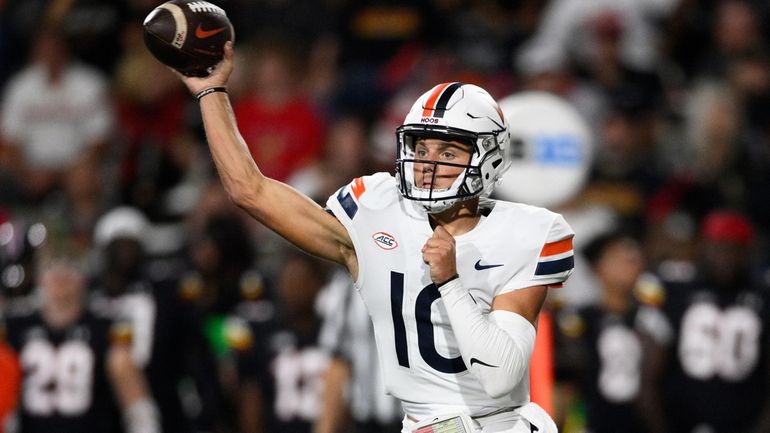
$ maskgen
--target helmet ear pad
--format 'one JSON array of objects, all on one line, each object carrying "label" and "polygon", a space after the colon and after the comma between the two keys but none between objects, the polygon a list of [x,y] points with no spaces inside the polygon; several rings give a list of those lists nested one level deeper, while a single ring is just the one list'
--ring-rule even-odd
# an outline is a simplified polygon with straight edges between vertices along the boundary
[{"label": "helmet ear pad", "polygon": [[488,153],[480,164],[480,177],[482,180],[484,187],[482,194],[491,194],[495,184],[497,182],[501,165],[505,165],[505,158],[499,151],[494,153]]}]

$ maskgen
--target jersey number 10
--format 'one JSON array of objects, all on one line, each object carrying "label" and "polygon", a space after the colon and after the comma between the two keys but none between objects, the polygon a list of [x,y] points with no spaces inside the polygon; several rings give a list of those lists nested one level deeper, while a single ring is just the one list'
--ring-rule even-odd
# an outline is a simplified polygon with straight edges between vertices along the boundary
[{"label": "jersey number 10", "polygon": [[[440,298],[440,294],[434,283],[422,288],[416,299],[414,312],[416,320],[419,352],[425,362],[431,367],[443,373],[460,373],[467,369],[461,357],[447,358],[437,352],[434,340],[434,326],[431,320],[431,305]],[[402,311],[404,296],[404,274],[399,272],[391,271],[391,310],[394,328],[396,352],[399,364],[404,367],[410,367],[409,360],[406,329]]]}]

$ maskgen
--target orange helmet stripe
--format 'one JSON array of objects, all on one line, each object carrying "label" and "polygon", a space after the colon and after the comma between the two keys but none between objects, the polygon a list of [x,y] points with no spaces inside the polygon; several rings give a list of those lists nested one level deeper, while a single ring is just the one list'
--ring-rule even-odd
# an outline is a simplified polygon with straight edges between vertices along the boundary
[{"label": "orange helmet stripe", "polygon": [[444,90],[453,83],[449,82],[450,83],[443,83],[436,86],[433,91],[428,98],[425,103],[424,108],[422,115],[423,117],[427,117],[431,116],[431,113],[435,108],[436,103],[439,97]]}]

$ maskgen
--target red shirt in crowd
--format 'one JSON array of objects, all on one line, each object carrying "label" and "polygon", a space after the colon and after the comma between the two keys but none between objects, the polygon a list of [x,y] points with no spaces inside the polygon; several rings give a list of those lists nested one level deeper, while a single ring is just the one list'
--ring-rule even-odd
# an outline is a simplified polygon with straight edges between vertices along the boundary
[{"label": "red shirt in crowd", "polygon": [[270,107],[254,98],[247,98],[236,104],[234,108],[239,127],[253,157],[259,164],[261,171],[267,176],[280,181],[284,181],[299,168],[320,158],[324,140],[324,126],[322,120],[309,103],[301,99],[295,99],[279,107]]}]

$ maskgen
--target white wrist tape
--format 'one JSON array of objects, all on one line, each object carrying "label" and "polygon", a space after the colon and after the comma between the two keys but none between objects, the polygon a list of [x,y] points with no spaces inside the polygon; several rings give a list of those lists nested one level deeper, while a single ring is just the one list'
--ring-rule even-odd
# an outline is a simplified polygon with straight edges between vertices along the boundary
[{"label": "white wrist tape", "polygon": [[149,399],[142,399],[132,404],[128,407],[124,409],[124,425],[126,433],[161,433],[159,412],[154,402]]},{"label": "white wrist tape", "polygon": [[534,348],[535,328],[528,320],[516,313],[503,310],[494,310],[486,317],[457,278],[442,285],[439,289],[446,308],[453,331],[457,340],[464,363],[479,380],[487,394],[494,398],[510,394],[528,371],[530,358]]}]

